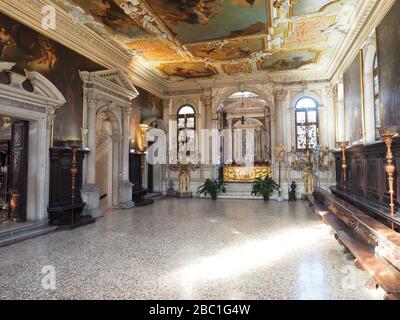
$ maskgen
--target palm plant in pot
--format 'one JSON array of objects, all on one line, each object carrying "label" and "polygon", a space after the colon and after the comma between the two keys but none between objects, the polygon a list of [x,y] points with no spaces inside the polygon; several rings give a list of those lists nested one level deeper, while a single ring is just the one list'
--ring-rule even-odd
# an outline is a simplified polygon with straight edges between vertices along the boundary
[{"label": "palm plant in pot", "polygon": [[252,190],[251,194],[255,196],[262,195],[264,199],[264,201],[268,201],[274,190],[278,190],[278,184],[270,177],[267,177],[263,178],[256,178],[252,186]]},{"label": "palm plant in pot", "polygon": [[224,194],[226,191],[226,185],[222,180],[212,179],[206,179],[205,183],[202,185],[198,187],[197,194],[202,195],[200,194],[204,194],[204,196],[211,195],[212,199],[215,200],[217,199],[217,194],[222,191]]}]

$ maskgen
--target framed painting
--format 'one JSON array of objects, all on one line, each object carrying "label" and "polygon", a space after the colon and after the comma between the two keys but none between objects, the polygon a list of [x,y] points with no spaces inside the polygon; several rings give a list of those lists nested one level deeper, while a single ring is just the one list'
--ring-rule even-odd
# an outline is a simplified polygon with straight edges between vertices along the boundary
[{"label": "framed painting", "polygon": [[400,1],[396,1],[394,5],[376,29],[378,52],[379,74],[380,104],[381,124],[383,127],[400,126],[400,61],[399,57],[400,47],[400,30],[398,24],[400,13]]},{"label": "framed painting", "polygon": [[363,141],[365,135],[364,124],[363,88],[362,69],[363,59],[361,49],[359,53],[350,66],[343,75],[344,91],[345,119],[347,140],[351,143],[358,143]]}]

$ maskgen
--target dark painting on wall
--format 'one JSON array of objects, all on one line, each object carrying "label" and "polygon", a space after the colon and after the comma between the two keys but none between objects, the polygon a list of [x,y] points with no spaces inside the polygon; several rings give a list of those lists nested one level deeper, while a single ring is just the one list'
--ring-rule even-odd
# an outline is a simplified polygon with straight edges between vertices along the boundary
[{"label": "dark painting on wall", "polygon": [[135,101],[140,108],[140,121],[142,122],[147,119],[153,118],[157,118],[159,119],[163,117],[163,108],[162,99],[140,88],[137,88],[139,95],[135,100]]},{"label": "dark painting on wall", "polygon": [[381,106],[381,123],[383,127],[394,126],[400,126],[400,60],[399,56],[400,50],[400,30],[399,26],[400,6],[400,1],[397,1],[378,27],[376,32],[377,36],[379,71]]},{"label": "dark painting on wall", "polygon": [[363,120],[362,99],[361,64],[361,54],[359,54],[354,60],[350,66],[343,75],[344,89],[345,117],[346,121],[346,132],[347,138],[350,143],[361,142],[363,138]]},{"label": "dark painting on wall", "polygon": [[14,72],[23,73],[25,69],[39,72],[53,83],[65,97],[67,103],[57,111],[57,116],[55,124],[55,140],[75,140],[81,138],[83,93],[82,84],[79,75],[79,70],[86,71],[95,71],[105,69],[98,65],[69,49],[53,41],[48,38],[1,13],[0,14],[0,60],[3,61],[15,62]]}]

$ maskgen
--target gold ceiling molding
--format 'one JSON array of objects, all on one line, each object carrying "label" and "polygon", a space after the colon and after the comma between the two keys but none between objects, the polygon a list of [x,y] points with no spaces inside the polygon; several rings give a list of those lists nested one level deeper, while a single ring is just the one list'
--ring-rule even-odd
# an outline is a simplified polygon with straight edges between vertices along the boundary
[{"label": "gold ceiling molding", "polygon": [[252,71],[252,69],[250,63],[246,62],[241,62],[243,63],[236,63],[224,64],[221,66],[223,71],[227,74],[229,75],[233,75],[242,73],[244,74],[253,72]]},{"label": "gold ceiling molding", "polygon": [[133,40],[125,45],[131,49],[140,51],[143,56],[147,60],[158,62],[163,61],[182,61],[183,59],[176,51],[171,48],[169,44],[166,40],[148,39],[142,39],[138,40]]}]

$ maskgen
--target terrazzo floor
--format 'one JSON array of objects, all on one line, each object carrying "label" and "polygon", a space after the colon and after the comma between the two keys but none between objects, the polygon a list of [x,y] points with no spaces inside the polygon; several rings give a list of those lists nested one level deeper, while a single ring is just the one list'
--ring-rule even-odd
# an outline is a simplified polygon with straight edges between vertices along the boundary
[{"label": "terrazzo floor", "polygon": [[331,232],[309,208],[305,202],[289,203],[238,200],[178,199],[163,199],[148,207],[111,211],[94,224],[69,231],[61,231],[0,248],[0,299],[382,299],[383,292],[366,288],[367,275],[354,267],[354,263],[346,260]]}]

